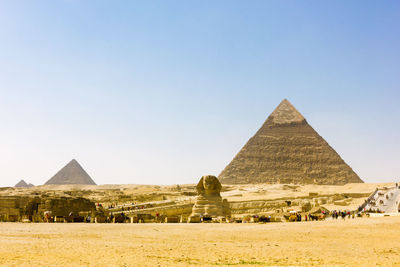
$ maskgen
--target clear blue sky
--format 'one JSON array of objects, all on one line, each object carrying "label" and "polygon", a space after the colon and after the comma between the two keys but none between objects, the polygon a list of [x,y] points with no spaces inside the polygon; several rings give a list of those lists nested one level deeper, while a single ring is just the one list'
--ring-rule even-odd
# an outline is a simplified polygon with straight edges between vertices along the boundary
[{"label": "clear blue sky", "polygon": [[160,184],[195,183],[204,174],[218,174],[262,124],[283,98],[288,98],[320,134],[366,182],[380,182],[400,180],[400,1],[129,1],[5,1],[0,1],[0,186],[13,185],[21,179],[41,185],[71,159],[76,158],[98,184],[123,183]]}]

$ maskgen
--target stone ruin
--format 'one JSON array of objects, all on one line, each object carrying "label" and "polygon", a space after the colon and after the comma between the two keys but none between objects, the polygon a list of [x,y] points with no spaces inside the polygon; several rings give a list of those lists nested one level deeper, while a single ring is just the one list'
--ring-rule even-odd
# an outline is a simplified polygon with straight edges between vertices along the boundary
[{"label": "stone ruin", "polygon": [[188,222],[199,222],[206,219],[212,220],[214,218],[225,218],[230,216],[230,209],[229,204],[226,199],[223,200],[220,194],[222,187],[217,177],[209,175],[202,177],[196,187],[197,193],[197,197],[190,216]]},{"label": "stone ruin", "polygon": [[12,222],[23,221],[40,222],[44,220],[44,212],[50,212],[53,218],[60,217],[64,218],[70,215],[71,211],[74,214],[78,214],[82,212],[92,212],[96,210],[96,207],[94,203],[87,199],[79,197],[62,197],[42,195],[18,195],[14,196],[0,196],[0,221],[8,221]]}]

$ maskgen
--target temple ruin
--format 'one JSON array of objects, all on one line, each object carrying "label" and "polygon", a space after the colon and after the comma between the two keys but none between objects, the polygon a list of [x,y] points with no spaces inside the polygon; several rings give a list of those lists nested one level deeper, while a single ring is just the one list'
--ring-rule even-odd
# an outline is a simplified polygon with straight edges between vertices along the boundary
[{"label": "temple ruin", "polygon": [[63,219],[73,214],[77,215],[82,212],[86,212],[90,213],[95,211],[96,207],[94,203],[87,199],[79,197],[73,197],[51,196],[43,194],[44,195],[20,195],[0,196],[0,221],[16,222],[24,220],[34,222],[40,222],[44,221],[46,212],[51,215],[52,219],[58,217]]}]

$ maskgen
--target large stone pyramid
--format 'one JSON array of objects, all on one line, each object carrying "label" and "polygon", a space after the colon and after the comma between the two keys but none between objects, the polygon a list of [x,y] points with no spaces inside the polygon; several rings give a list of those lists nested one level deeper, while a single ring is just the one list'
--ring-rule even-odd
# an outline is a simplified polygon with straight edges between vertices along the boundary
[{"label": "large stone pyramid", "polygon": [[280,104],[267,119],[262,126],[257,132],[245,145],[228,165],[224,169],[219,176],[220,181],[225,184],[266,183],[322,184],[333,185],[337,185],[349,183],[361,183],[363,182],[354,171],[350,168],[327,142],[309,125],[305,119],[293,106],[289,101],[285,99]]},{"label": "large stone pyramid", "polygon": [[46,185],[57,184],[57,185],[66,184],[78,184],[93,185],[97,185],[87,173],[75,159],[74,159],[71,161],[44,184]]}]

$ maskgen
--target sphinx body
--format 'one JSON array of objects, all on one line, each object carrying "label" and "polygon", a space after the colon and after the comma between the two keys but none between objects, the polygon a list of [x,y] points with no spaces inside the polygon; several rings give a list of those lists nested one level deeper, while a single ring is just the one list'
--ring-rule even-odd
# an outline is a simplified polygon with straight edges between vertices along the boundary
[{"label": "sphinx body", "polygon": [[207,217],[212,218],[221,217],[225,217],[230,215],[229,205],[226,199],[223,200],[220,193],[222,187],[220,181],[214,176],[208,175],[202,177],[196,187],[197,191],[197,196],[196,201],[193,207],[191,216],[190,217],[190,221],[194,221],[198,218]]}]

